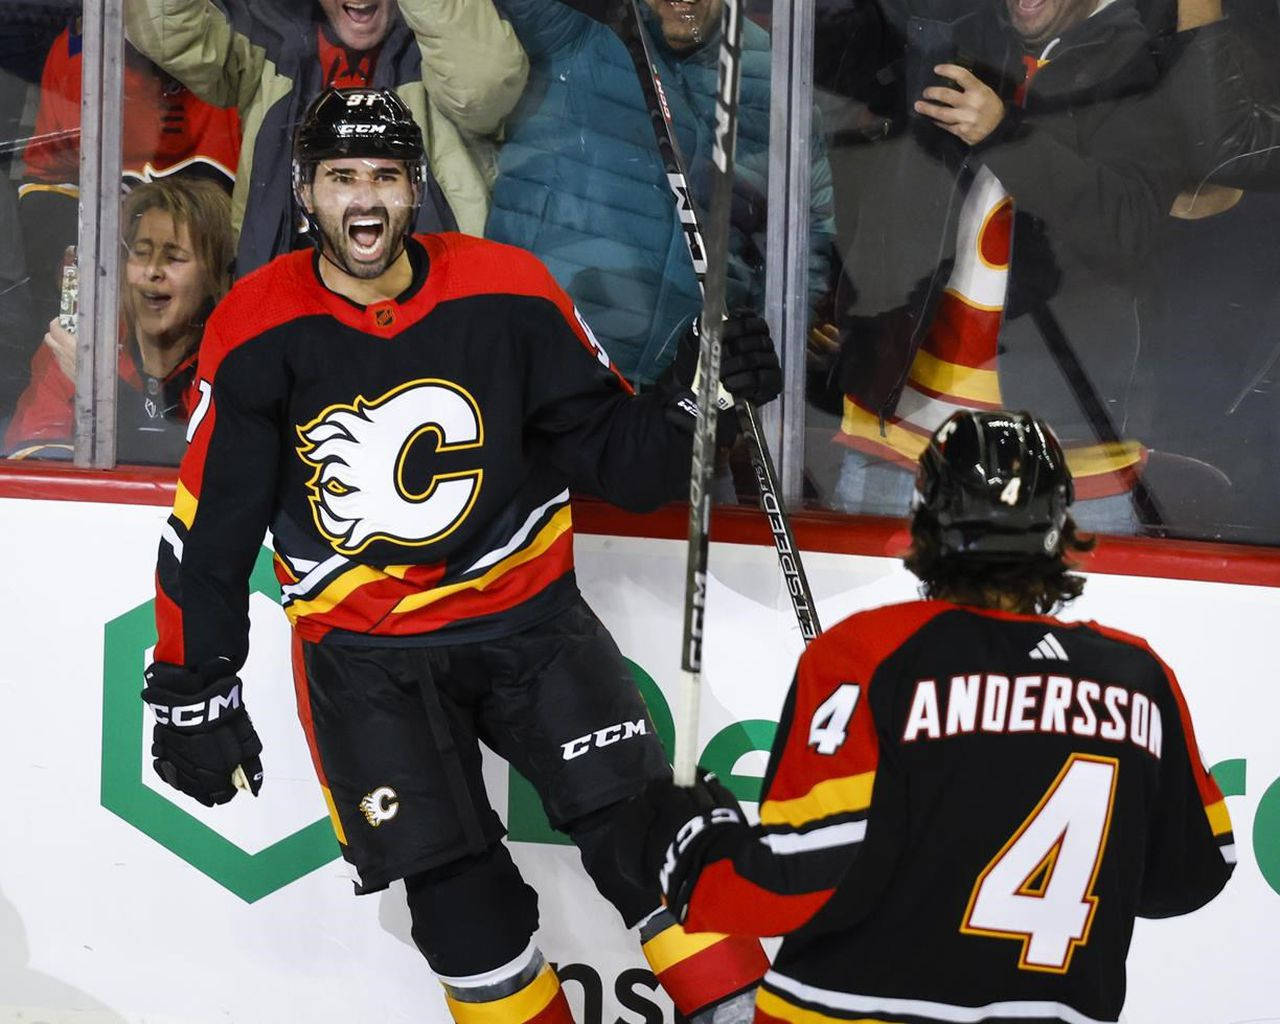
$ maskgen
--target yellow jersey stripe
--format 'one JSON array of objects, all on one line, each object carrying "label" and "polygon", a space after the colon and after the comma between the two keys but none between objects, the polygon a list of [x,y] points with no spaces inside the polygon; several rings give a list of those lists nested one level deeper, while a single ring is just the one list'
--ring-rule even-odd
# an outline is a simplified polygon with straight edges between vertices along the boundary
[{"label": "yellow jersey stripe", "polygon": [[528,985],[507,997],[485,1002],[475,1003],[456,1000],[446,993],[445,998],[454,1021],[458,1024],[517,1024],[530,1020],[545,1009],[560,990],[560,985],[557,977],[549,965],[544,965],[543,969]]},{"label": "yellow jersey stripe", "polygon": [[566,505],[557,512],[539,532],[529,545],[498,562],[480,577],[414,594],[401,600],[392,611],[397,614],[415,611],[465,589],[483,589],[512,569],[538,557],[572,526],[571,506]]},{"label": "yellow jersey stripe", "polygon": [[1224,799],[1206,807],[1205,811],[1210,824],[1212,833],[1216,836],[1220,836],[1232,832],[1232,824]]},{"label": "yellow jersey stripe", "polygon": [[867,772],[858,775],[825,780],[818,783],[803,796],[786,800],[766,800],[759,808],[760,823],[764,825],[784,824],[798,826],[833,815],[862,811],[870,806],[876,772]]},{"label": "yellow jersey stripe", "polygon": [[190,531],[196,512],[198,501],[179,480],[176,489],[173,511],[173,515]]},{"label": "yellow jersey stripe", "polygon": [[356,566],[337,577],[322,591],[315,598],[305,601],[296,601],[286,606],[285,610],[292,624],[304,616],[327,612],[341,603],[357,588],[385,577],[385,574],[377,569],[366,566]]},{"label": "yellow jersey stripe", "polygon": [[917,354],[912,364],[910,375],[911,380],[934,392],[951,397],[994,405],[1002,405],[998,376],[995,371],[970,367],[941,359],[922,349]]},{"label": "yellow jersey stripe", "polygon": [[861,1018],[853,1019],[829,1016],[814,1010],[798,1007],[783,999],[767,989],[761,988],[757,994],[756,1005],[759,1010],[772,1017],[797,1024],[891,1024],[878,1018]]},{"label": "yellow jersey stripe", "polygon": [[726,936],[719,933],[688,933],[678,924],[673,924],[642,945],[642,950],[645,957],[655,975],[660,975],[671,967],[723,940]]},{"label": "yellow jersey stripe", "polygon": [[865,410],[846,397],[844,403],[841,431],[846,435],[862,438],[890,448],[910,460],[916,460],[928,444],[928,437],[906,429],[890,420],[885,420],[883,437],[877,415]]},{"label": "yellow jersey stripe", "polygon": [[322,791],[324,798],[335,834],[340,844],[347,845],[347,839],[333,799],[329,787],[322,787]]}]

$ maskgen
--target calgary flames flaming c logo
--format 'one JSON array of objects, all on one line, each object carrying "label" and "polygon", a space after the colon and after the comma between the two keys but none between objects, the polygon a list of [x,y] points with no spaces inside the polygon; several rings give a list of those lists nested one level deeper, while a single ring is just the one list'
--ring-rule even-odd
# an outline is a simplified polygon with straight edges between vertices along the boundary
[{"label": "calgary flames flaming c logo", "polygon": [[476,448],[483,444],[483,424],[475,399],[458,385],[438,378],[410,381],[371,401],[358,396],[353,403],[330,406],[299,430],[299,456],[316,470],[307,484],[315,525],[340,554],[353,555],[377,539],[416,547],[438,541],[458,527],[473,507],[484,476],[481,468],[430,473],[418,488],[406,478],[406,466],[411,450],[430,433],[435,439],[429,450],[438,454]]}]

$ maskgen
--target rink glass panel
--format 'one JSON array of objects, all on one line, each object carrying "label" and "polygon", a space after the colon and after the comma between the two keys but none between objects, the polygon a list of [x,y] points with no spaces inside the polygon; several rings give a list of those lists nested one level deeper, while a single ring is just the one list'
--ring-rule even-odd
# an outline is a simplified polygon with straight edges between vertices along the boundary
[{"label": "rink glass panel", "polygon": [[[1145,3],[1120,20],[1121,0],[1109,9],[1108,53],[1132,48],[1128,68],[1100,67],[1064,46],[1037,67],[1026,92],[1023,128],[971,150],[911,107],[941,61],[966,65],[1013,103],[1024,66],[990,7],[972,2],[931,21],[926,5],[816,0],[812,103],[821,116],[833,176],[839,269],[829,307],[839,346],[810,341],[804,434],[804,502],[811,507],[880,515],[905,515],[912,491],[910,466],[931,430],[955,407],[1024,407],[1047,419],[1066,445],[1077,479],[1077,519],[1097,532],[1271,543],[1277,538],[1277,406],[1280,336],[1276,333],[1280,163],[1265,155],[1276,136],[1278,23],[1274,5],[1226,0],[1226,24],[1177,33],[1175,4]],[[1184,21],[1214,14],[1184,3]],[[1080,30],[1102,38],[1101,14]],[[1228,80],[1220,67],[1247,72]],[[1212,61],[1232,46],[1226,66]],[[1060,148],[1037,150],[1037,137]],[[1017,185],[1007,190],[995,170]]]},{"label": "rink glass panel", "polygon": [[[789,393],[763,416],[791,508],[902,516],[910,499],[910,464],[929,429],[952,405],[1025,407],[1047,418],[1071,450],[1081,483],[1078,513],[1084,525],[1104,532],[1271,543],[1277,530],[1276,322],[1280,168],[1238,154],[1246,140],[1265,150],[1273,123],[1257,110],[1276,109],[1277,18],[1264,4],[1227,1],[1228,24],[1252,74],[1246,107],[1179,107],[1176,95],[1197,73],[1171,4],[1140,4],[1159,76],[1125,95],[1077,105],[1070,115],[1082,123],[1132,117],[1138,134],[1171,117],[1170,128],[1152,134],[1150,151],[1188,171],[1165,211],[1134,231],[1122,205],[1094,218],[1083,204],[1069,237],[1039,210],[1061,186],[1059,164],[1001,216],[973,215],[980,159],[950,152],[940,130],[908,108],[935,59],[954,58],[982,73],[985,58],[953,24],[914,17],[898,3],[806,0],[794,6],[757,0],[747,6],[760,55],[747,57],[730,271],[731,301],[767,309],[787,371]],[[513,116],[494,203],[569,289],[618,364],[641,388],[653,385],[670,363],[685,314],[698,305],[691,273],[667,271],[685,259],[663,178],[629,183],[625,203],[603,200],[632,240],[666,232],[643,260],[602,245],[603,221],[583,200],[600,200],[609,176],[658,165],[647,120],[606,119],[607,146],[564,117],[521,137],[514,127],[539,115],[546,89],[591,69],[566,64],[563,79],[530,89]],[[79,9],[64,0],[7,3],[0,19],[1,213],[13,243],[0,256],[0,418],[7,429],[62,296],[65,247],[76,242],[75,171],[36,178],[26,160],[42,101],[44,61]],[[767,80],[778,102],[777,55],[805,51],[779,36],[780,19],[813,19],[809,107],[810,204],[804,209],[769,201],[767,177],[801,132],[769,133],[756,85]],[[148,456],[129,449],[82,395],[81,464],[174,461],[177,451]],[[962,225],[990,233],[982,242],[988,280],[956,278]],[[751,470],[737,452],[721,462],[717,493],[723,500],[752,501]],[[682,133],[694,193],[705,195],[706,160],[698,141],[710,128],[700,123]],[[119,386],[115,395],[120,431],[148,397]],[[74,429],[29,457],[71,459]],[[100,181],[88,213],[101,217],[120,192]],[[121,340],[89,326],[101,366]],[[964,314],[995,311],[996,330],[985,337]],[[1000,216],[1007,218],[1006,282],[998,284]],[[680,105],[691,84],[671,71],[664,83]],[[1091,151],[1104,175],[1134,168]],[[121,86],[111,104],[116,126],[129,120]],[[800,283],[793,266],[797,250],[813,265]],[[795,305],[800,290],[803,315],[778,316],[779,303]],[[567,109],[601,127],[599,111]],[[1108,259],[1089,248],[1117,238]],[[616,70],[634,74],[619,48]],[[121,322],[127,314],[127,290],[119,290]],[[75,124],[61,143],[76,145]]]},{"label": "rink glass panel", "polygon": [[[6,241],[0,253],[0,422],[4,429],[3,453],[8,457],[70,460],[74,431],[74,376],[64,372],[74,364],[64,346],[61,361],[41,342],[53,319],[71,325],[78,288],[74,259],[78,236],[80,82],[73,80],[80,68],[80,4],[18,1],[0,9],[0,233]],[[22,402],[22,423],[14,423],[15,408]]]}]

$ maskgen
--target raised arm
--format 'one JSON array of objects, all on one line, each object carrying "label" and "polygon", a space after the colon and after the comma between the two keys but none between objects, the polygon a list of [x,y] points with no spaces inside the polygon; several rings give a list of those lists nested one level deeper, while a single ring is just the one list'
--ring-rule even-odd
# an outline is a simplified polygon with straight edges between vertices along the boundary
[{"label": "raised arm", "polygon": [[528,59],[511,25],[500,16],[491,0],[399,0],[401,11],[421,49],[423,82],[432,101],[461,128],[479,135],[493,134],[519,99],[528,77]]},{"label": "raised arm", "polygon": [[259,86],[265,61],[264,48],[253,44],[247,34],[213,0],[123,0],[126,37],[142,53],[208,103],[222,107],[246,107]]},{"label": "raised arm", "polygon": [[532,60],[542,59],[568,46],[591,28],[593,22],[602,20],[607,12],[607,0],[495,0],[498,10],[513,25],[521,43]]}]

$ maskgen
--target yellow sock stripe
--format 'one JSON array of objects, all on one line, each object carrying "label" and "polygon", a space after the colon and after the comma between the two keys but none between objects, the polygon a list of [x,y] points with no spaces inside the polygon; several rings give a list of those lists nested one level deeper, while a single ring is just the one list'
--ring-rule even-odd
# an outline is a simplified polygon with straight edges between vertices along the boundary
[{"label": "yellow sock stripe", "polygon": [[969,367],[941,359],[922,349],[917,354],[911,366],[910,379],[937,393],[956,399],[974,401],[999,406],[1002,402],[997,371]]},{"label": "yellow sock stripe", "polygon": [[542,970],[528,985],[507,997],[486,1002],[474,1003],[455,1000],[446,993],[445,997],[453,1019],[458,1024],[518,1024],[532,1019],[545,1009],[560,990],[560,985],[557,977],[549,965],[545,965]]},{"label": "yellow sock stripe", "polygon": [[343,846],[347,845],[345,833],[329,788],[327,787],[322,787],[322,791],[336,837]]},{"label": "yellow sock stripe", "polygon": [[573,525],[571,507],[566,505],[557,512],[540,531],[529,545],[497,563],[483,575],[477,578],[437,588],[407,597],[398,603],[394,609],[394,613],[403,613],[419,609],[462,590],[471,589],[483,589],[512,569],[539,556]]},{"label": "yellow sock stripe", "polygon": [[831,815],[862,811],[869,807],[875,778],[875,772],[867,772],[854,776],[825,780],[817,784],[803,796],[786,800],[766,800],[759,808],[760,823],[766,825],[785,824],[799,826]]},{"label": "yellow sock stripe", "polygon": [[757,994],[756,1004],[758,1009],[770,1016],[796,1024],[892,1024],[877,1018],[861,1018],[853,1019],[832,1017],[813,1010],[795,1006],[766,989],[760,988]]},{"label": "yellow sock stripe", "polygon": [[1221,800],[1204,808],[1210,824],[1212,833],[1217,836],[1232,832],[1232,825],[1225,801]]},{"label": "yellow sock stripe", "polygon": [[723,940],[726,936],[719,933],[688,933],[680,924],[673,924],[642,945],[642,951],[654,974],[659,975],[671,967]]}]

